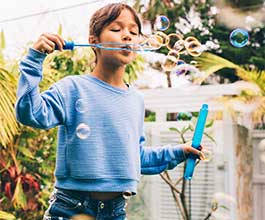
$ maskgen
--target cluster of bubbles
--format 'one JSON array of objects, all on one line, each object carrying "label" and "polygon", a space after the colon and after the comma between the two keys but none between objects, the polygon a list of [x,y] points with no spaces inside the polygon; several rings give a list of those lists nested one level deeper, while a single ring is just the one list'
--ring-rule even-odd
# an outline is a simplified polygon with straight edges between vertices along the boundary
[{"label": "cluster of bubbles", "polygon": [[155,26],[156,32],[150,35],[143,39],[141,46],[143,51],[150,49],[157,50],[164,46],[169,50],[168,54],[167,54],[163,63],[162,64],[162,69],[165,71],[174,71],[178,75],[184,74],[190,71],[199,71],[192,65],[186,64],[183,60],[179,59],[181,54],[188,54],[194,57],[201,55],[203,51],[202,46],[198,39],[192,36],[190,36],[185,39],[184,40],[183,36],[177,33],[171,33],[167,35],[162,31],[165,31],[170,25],[169,19],[165,16],[162,15],[157,17],[155,23],[154,28]]},{"label": "cluster of bubbles", "polygon": [[[146,35],[143,38],[140,44],[127,44],[107,43],[103,43],[97,46],[102,49],[113,50],[128,50],[141,52],[146,51],[154,51],[159,49],[162,47],[166,47],[169,51],[164,60],[161,67],[164,71],[171,72],[175,73],[176,75],[180,75],[188,73],[195,75],[199,75],[199,71],[194,65],[186,64],[183,60],[179,59],[181,54],[186,54],[190,55],[194,57],[200,56],[204,49],[199,40],[193,36],[189,36],[185,40],[182,35],[175,33],[165,34],[167,33],[162,32],[166,30],[170,27],[170,21],[165,15],[161,15],[156,18],[155,22],[154,27],[156,31],[154,34]],[[249,35],[247,31],[241,28],[237,28],[230,33],[230,42],[234,47],[240,48],[246,46],[249,41]]]},{"label": "cluster of bubbles", "polygon": [[[155,27],[156,32],[153,34],[143,36],[141,42],[138,44],[124,44],[113,42],[106,42],[97,44],[96,47],[107,50],[123,50],[140,52],[149,51],[154,51],[159,49],[162,47],[166,47],[169,51],[165,58],[164,63],[163,61],[162,67],[164,71],[171,71],[178,66],[186,63],[180,59],[180,55],[185,53],[195,57],[195,56],[199,56],[203,52],[203,48],[201,44],[197,38],[190,36],[185,39],[179,34],[175,33],[167,34],[163,32],[169,28],[170,24],[169,20],[166,16],[162,15],[161,16],[157,16],[154,27]],[[195,71],[194,66],[188,64],[177,69],[175,73],[179,75],[187,72],[188,71]]]}]

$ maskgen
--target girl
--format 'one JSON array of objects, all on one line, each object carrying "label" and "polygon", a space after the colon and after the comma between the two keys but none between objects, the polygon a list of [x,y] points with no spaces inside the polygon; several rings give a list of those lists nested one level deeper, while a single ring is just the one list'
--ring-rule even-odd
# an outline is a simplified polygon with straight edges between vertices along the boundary
[{"label": "girl", "polygon": [[[186,159],[186,155],[190,153],[200,155],[200,151],[186,145],[149,148],[143,146],[144,140],[143,130],[144,124],[144,102],[142,96],[132,87],[123,82],[123,76],[126,65],[133,61],[136,56],[135,52],[128,50],[109,51],[111,50],[94,49],[96,57],[96,65],[92,73],[79,76],[69,76],[60,80],[43,93],[39,93],[38,87],[42,77],[42,64],[47,54],[52,53],[56,45],[61,51],[65,42],[59,35],[45,33],[40,36],[28,53],[24,60],[20,64],[21,75],[19,81],[17,94],[16,113],[18,121],[26,125],[47,130],[58,125],[58,143],[55,174],[56,178],[55,190],[50,199],[50,205],[43,219],[78,219],[78,215],[86,215],[86,219],[109,220],[124,220],[126,215],[125,206],[127,197],[136,194],[137,184],[141,174],[158,174],[164,170],[171,169]],[[137,44],[141,34],[141,23],[136,13],[130,6],[120,3],[107,5],[95,12],[91,19],[90,24],[89,43],[111,42]]]}]

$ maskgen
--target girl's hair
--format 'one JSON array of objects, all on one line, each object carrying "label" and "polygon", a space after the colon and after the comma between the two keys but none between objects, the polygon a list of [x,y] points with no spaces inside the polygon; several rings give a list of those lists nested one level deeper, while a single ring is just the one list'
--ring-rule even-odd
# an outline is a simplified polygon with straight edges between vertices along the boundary
[{"label": "girl's hair", "polygon": [[113,3],[105,6],[97,10],[92,16],[90,21],[89,30],[89,36],[93,35],[97,37],[99,37],[104,27],[105,27],[115,20],[120,14],[123,9],[127,9],[131,12],[138,27],[139,32],[140,36],[142,34],[141,29],[141,23],[140,19],[137,14],[137,13],[133,8],[126,4],[122,3]]}]

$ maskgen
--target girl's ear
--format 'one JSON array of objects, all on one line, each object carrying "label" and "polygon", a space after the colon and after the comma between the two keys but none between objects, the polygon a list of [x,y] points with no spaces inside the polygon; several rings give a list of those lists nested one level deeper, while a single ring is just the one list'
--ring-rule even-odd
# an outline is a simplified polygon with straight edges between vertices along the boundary
[{"label": "girl's ear", "polygon": [[92,44],[96,44],[100,41],[98,41],[98,37],[97,37],[93,35],[89,36],[89,43]]}]

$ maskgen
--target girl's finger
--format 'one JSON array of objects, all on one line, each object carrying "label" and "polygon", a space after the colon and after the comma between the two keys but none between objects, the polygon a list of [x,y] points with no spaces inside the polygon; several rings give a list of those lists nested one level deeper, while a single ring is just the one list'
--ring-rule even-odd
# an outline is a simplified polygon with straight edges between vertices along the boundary
[{"label": "girl's finger", "polygon": [[204,153],[201,151],[199,151],[199,156],[200,160],[205,160],[206,159]]},{"label": "girl's finger", "polygon": [[40,51],[43,53],[51,53],[55,50],[54,49],[55,44],[47,39],[45,40],[44,41],[41,47]]},{"label": "girl's finger", "polygon": [[54,35],[57,36],[57,37],[61,42],[63,46],[65,45],[65,41],[60,35],[56,34]]},{"label": "girl's finger", "polygon": [[50,34],[48,32],[47,37],[47,38],[58,46],[58,49],[62,51],[63,49],[63,47],[64,43],[62,38],[60,37],[58,36],[60,35]]}]

